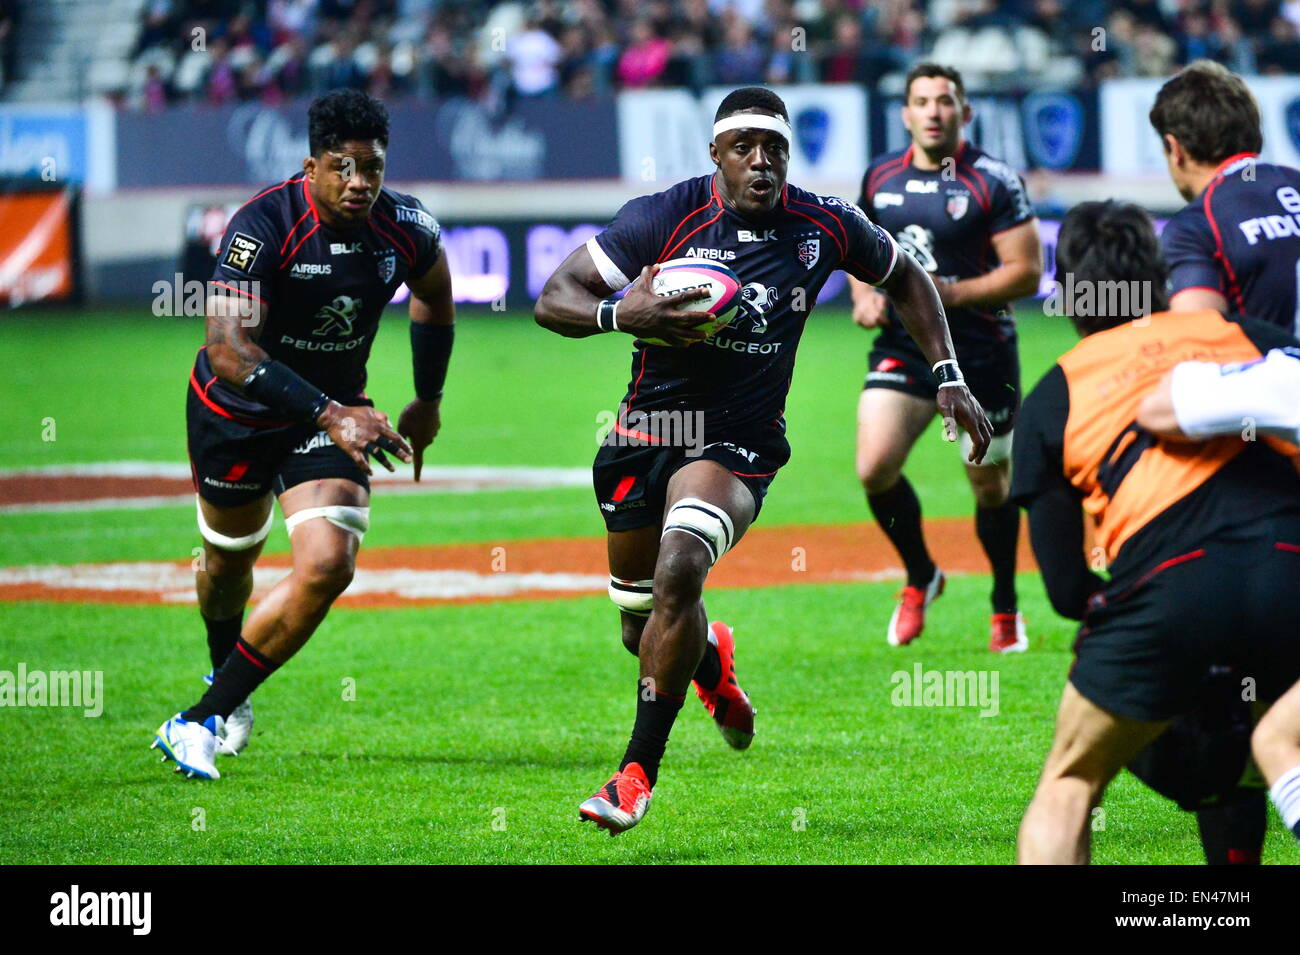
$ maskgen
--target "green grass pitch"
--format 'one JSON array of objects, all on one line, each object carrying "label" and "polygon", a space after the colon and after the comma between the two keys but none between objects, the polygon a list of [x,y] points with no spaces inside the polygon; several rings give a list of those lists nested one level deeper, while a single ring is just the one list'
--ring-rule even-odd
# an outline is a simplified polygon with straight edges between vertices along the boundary
[{"label": "green grass pitch", "polygon": [[[1004,863],[1012,860],[1015,830],[1045,753],[1074,635],[1071,623],[1055,617],[1034,574],[1021,574],[1021,593],[1034,647],[1026,655],[1002,660],[986,653],[987,577],[954,578],[919,644],[899,652],[882,639],[896,584],[832,584],[706,591],[710,614],[736,625],[741,675],[759,711],[757,741],[744,754],[729,751],[696,701],[689,700],[671,742],[651,812],[639,828],[614,840],[577,821],[576,805],[607,778],[623,748],[632,717],[635,664],[618,643],[614,610],[600,597],[426,609],[334,611],[305,651],[258,692],[254,740],[214,784],[180,780],[146,748],[156,725],[199,692],[207,654],[194,608],[0,602],[0,668],[103,670],[106,704],[98,719],[68,709],[0,708],[0,862],[113,863],[571,862],[692,863],[769,862]],[[0,468],[123,460],[184,461],[183,388],[202,331],[195,320],[153,318],[139,311],[8,315],[0,325],[0,402],[11,425],[0,437]],[[627,342],[614,336],[577,342],[547,334],[521,316],[467,313],[462,318],[434,463],[585,467],[594,453],[598,411],[613,408],[627,379]],[[767,498],[763,524],[857,522],[867,517],[852,465],[854,414],[869,338],[840,311],[816,312],[802,343],[788,414],[794,456]],[[599,534],[601,525],[588,490],[397,497],[378,504],[367,547]],[[186,559],[196,540],[191,507],[0,516],[0,564]],[[1108,863],[1198,863],[1194,819],[1124,776],[1110,791],[1095,839],[1095,861]],[[918,662],[928,669],[997,671],[999,711],[892,706],[893,674]],[[967,516],[972,506],[954,450],[930,434],[907,469],[929,516]],[[370,395],[394,415],[411,392],[404,317],[394,310],[386,320],[372,360]],[[1059,322],[1031,312],[1021,322],[1025,384],[1029,387],[1074,338]],[[1265,852],[1271,862],[1296,861],[1294,843],[1274,818]],[[41,440],[47,418],[55,421],[56,441]]]}]

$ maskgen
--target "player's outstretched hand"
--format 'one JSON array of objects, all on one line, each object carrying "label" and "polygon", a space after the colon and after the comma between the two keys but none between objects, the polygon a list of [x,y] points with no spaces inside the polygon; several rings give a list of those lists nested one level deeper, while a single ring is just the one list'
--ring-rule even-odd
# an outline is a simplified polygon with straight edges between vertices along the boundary
[{"label": "player's outstretched hand", "polygon": [[399,417],[398,430],[399,434],[408,439],[413,454],[414,480],[419,482],[422,470],[424,450],[432,443],[440,429],[440,400],[426,401],[416,398],[406,406]]},{"label": "player's outstretched hand", "polygon": [[707,337],[706,331],[694,327],[713,320],[711,313],[699,311],[678,311],[679,307],[708,297],[708,290],[700,289],[683,291],[670,296],[660,297],[651,291],[653,278],[658,266],[646,266],[618,305],[617,322],[619,330],[641,338],[658,338],[674,347],[686,347]]},{"label": "player's outstretched hand", "polygon": [[391,426],[388,416],[369,406],[345,406],[332,401],[316,421],[328,434],[335,444],[351,457],[368,475],[373,473],[368,460],[370,454],[389,471],[395,471],[393,464],[385,457],[384,452],[395,454],[403,461],[409,463],[413,460],[410,446]]},{"label": "player's outstretched hand", "polygon": [[852,309],[852,320],[859,326],[865,329],[874,329],[882,327],[889,323],[888,314],[888,297],[874,289],[868,289],[863,293],[855,294]]},{"label": "player's outstretched hand", "polygon": [[944,438],[948,441],[956,441],[958,426],[970,435],[973,445],[969,461],[973,464],[981,463],[988,449],[992,435],[991,426],[982,408],[965,385],[939,387],[936,402],[944,421]]}]

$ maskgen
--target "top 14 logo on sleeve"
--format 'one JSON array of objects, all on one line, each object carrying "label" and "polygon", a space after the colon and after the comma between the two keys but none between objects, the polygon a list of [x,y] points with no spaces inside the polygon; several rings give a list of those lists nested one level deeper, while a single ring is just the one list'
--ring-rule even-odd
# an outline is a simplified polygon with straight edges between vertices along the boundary
[{"label": "top 14 logo on sleeve", "polygon": [[237,231],[231,238],[225,255],[222,260],[223,265],[241,272],[250,273],[253,265],[263,245],[262,241]]}]

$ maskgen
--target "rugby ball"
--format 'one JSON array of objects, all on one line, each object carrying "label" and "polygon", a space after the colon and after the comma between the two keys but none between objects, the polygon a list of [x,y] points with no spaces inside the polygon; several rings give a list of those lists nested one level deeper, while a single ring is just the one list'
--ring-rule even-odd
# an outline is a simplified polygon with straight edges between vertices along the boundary
[{"label": "rugby ball", "polygon": [[[705,330],[709,338],[728,324],[734,316],[741,301],[742,282],[730,268],[717,262],[699,258],[678,258],[661,263],[653,278],[651,290],[654,294],[667,297],[687,290],[704,289],[709,293],[708,297],[684,304],[679,311],[703,311],[712,314],[714,318],[695,327]],[[665,341],[653,338],[642,338],[648,344],[667,345]]]}]

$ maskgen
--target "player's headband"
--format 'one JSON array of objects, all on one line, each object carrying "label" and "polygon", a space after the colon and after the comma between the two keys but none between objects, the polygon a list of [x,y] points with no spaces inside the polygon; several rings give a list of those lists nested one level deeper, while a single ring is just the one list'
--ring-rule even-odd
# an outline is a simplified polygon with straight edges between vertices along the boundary
[{"label": "player's headband", "polygon": [[791,128],[788,122],[781,117],[758,113],[738,113],[715,122],[713,129],[713,136],[715,140],[721,133],[740,128],[753,128],[770,130],[782,135],[788,144],[792,142]]}]

